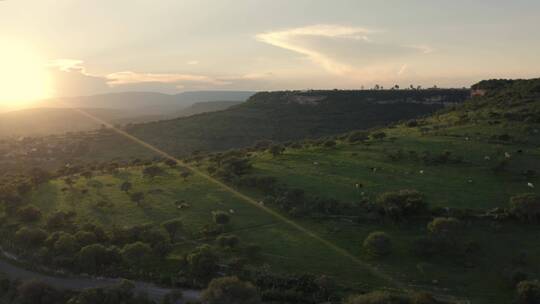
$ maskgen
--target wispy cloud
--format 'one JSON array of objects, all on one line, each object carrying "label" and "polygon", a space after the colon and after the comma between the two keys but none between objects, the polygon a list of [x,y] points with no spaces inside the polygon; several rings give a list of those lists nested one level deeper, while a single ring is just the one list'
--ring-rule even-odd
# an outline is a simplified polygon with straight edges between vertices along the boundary
[{"label": "wispy cloud", "polygon": [[[406,45],[397,43],[376,41],[379,35],[387,32],[360,27],[356,27],[337,25],[314,25],[310,26],[267,32],[256,35],[256,40],[303,55],[311,61],[334,75],[346,77],[350,80],[363,81],[371,81],[388,79],[403,75],[408,70],[408,64],[401,62],[407,56],[418,54],[429,54],[435,50],[429,46],[420,44]],[[349,51],[348,59],[335,54],[344,50]],[[356,56],[349,54],[353,54],[352,50],[356,50]],[[320,43],[321,39],[326,39],[325,43]],[[318,41],[318,44],[309,42]],[[363,59],[361,64],[358,59]]]},{"label": "wispy cloud", "polygon": [[337,74],[343,74],[352,72],[352,67],[348,65],[333,59],[329,56],[313,48],[305,46],[298,42],[299,38],[307,36],[315,37],[336,38],[370,41],[368,35],[374,31],[365,28],[355,27],[350,27],[335,25],[315,25],[309,26],[279,31],[268,32],[256,35],[256,39],[262,42],[278,47],[302,54],[306,56],[315,63],[321,66],[330,72]]},{"label": "wispy cloud", "polygon": [[47,66],[50,68],[55,68],[61,71],[65,72],[76,71],[80,71],[85,72],[85,69],[83,65],[84,61],[76,59],[57,59],[49,61],[49,62]]},{"label": "wispy cloud", "polygon": [[217,79],[212,77],[200,75],[165,73],[141,73],[130,71],[124,71],[108,74],[106,77],[109,85],[113,87],[122,85],[142,83],[155,83],[174,84],[184,88],[184,83],[196,83],[220,86],[229,84],[229,82]]}]

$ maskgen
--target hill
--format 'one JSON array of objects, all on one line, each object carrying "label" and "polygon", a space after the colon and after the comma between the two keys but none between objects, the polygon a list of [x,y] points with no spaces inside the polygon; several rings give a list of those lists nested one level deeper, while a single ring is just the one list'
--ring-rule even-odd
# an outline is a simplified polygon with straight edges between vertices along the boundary
[{"label": "hill", "polygon": [[[197,150],[206,151],[217,151],[248,146],[260,140],[287,141],[333,135],[357,129],[367,129],[429,114],[450,105],[462,103],[469,95],[469,90],[439,90],[365,91],[352,91],[264,92],[254,95],[245,103],[217,112],[208,113],[170,120],[129,126],[125,131],[174,155],[187,154]],[[112,134],[100,137],[95,141],[88,140],[96,156],[122,156],[114,151],[115,143],[124,139]],[[131,156],[123,148],[124,157]]]},{"label": "hill", "polygon": [[[0,112],[0,137],[15,136],[32,136],[58,134],[95,130],[101,127],[102,123],[70,109],[74,108],[83,110],[88,114],[113,125],[120,125],[142,123],[162,120],[212,111],[221,110],[244,101],[254,93],[239,91],[202,91],[200,92],[187,92],[174,95],[146,92],[131,92],[68,98],[63,98],[40,101],[32,108],[14,111]],[[225,102],[221,100],[238,100]]]},{"label": "hill", "polygon": [[244,101],[212,101],[208,102],[198,102],[184,109],[177,112],[172,116],[176,117],[183,117],[210,112],[222,111],[233,106],[241,104]]},{"label": "hill", "polygon": [[[258,285],[268,300],[283,301],[283,296],[293,303],[312,303],[321,287],[291,291],[275,282],[301,281],[311,286],[310,276],[295,276],[290,273],[309,273],[336,279],[336,293],[364,292],[381,288],[395,292],[407,290],[427,291],[440,300],[467,301],[474,303],[510,303],[514,297],[517,281],[540,277],[540,247],[537,243],[540,193],[535,186],[540,168],[540,154],[537,148],[540,140],[540,80],[523,80],[484,90],[484,95],[444,109],[432,115],[368,131],[355,131],[322,139],[291,142],[285,146],[275,143],[261,143],[256,147],[222,153],[198,154],[185,159],[179,166],[162,160],[105,163],[63,169],[57,173],[57,177],[24,194],[20,208],[30,205],[37,207],[42,217],[33,224],[54,232],[48,225],[59,209],[71,218],[65,231],[74,233],[89,223],[101,227],[109,237],[102,243],[108,246],[126,246],[137,239],[160,248],[147,234],[170,220],[182,218],[182,232],[171,240],[171,249],[164,258],[154,257],[144,264],[164,276],[192,283],[194,267],[189,257],[204,251],[220,261],[222,273],[244,276]],[[18,220],[12,216],[2,227],[3,235],[14,235]],[[228,214],[227,225],[216,227],[218,210]],[[383,232],[383,238],[373,244],[366,240],[372,232]],[[254,243],[261,253],[257,258],[246,254]],[[262,107],[269,105],[267,100],[250,101]],[[125,182],[129,182],[131,189],[121,190]],[[138,202],[133,193],[142,193]]]},{"label": "hill", "polygon": [[172,112],[178,111],[199,102],[220,101],[224,100],[239,101],[244,101],[254,94],[254,92],[238,91],[194,91],[192,92],[186,92],[173,95],[151,92],[126,92],[76,97],[51,99],[38,102],[37,106],[44,107],[64,107],[87,108],[101,108],[116,109],[125,111],[127,115],[133,116],[148,115],[168,115]]}]

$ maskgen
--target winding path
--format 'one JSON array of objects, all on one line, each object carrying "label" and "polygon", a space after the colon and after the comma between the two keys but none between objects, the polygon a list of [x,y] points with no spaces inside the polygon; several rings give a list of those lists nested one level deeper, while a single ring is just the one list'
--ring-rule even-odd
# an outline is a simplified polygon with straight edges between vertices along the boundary
[{"label": "winding path", "polygon": [[[0,261],[0,272],[4,273],[10,280],[38,280],[46,283],[58,289],[80,291],[85,289],[111,287],[119,283],[122,279],[82,277],[58,277],[27,270],[10,263],[3,258]],[[142,292],[147,293],[150,299],[158,302],[173,289],[163,288],[147,282],[134,281],[135,288],[134,289],[135,293]],[[183,299],[178,304],[184,303],[187,301],[198,301],[200,298],[200,291],[191,289],[182,289]]]}]

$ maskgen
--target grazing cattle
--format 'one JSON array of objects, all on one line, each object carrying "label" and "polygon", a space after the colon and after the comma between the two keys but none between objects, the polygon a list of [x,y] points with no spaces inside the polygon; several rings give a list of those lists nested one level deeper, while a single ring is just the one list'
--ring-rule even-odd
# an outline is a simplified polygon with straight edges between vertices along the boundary
[{"label": "grazing cattle", "polygon": [[424,170],[420,170],[419,172],[420,174],[424,174]]},{"label": "grazing cattle", "polygon": [[534,188],[534,185],[533,184],[529,182],[528,184],[527,182],[527,186],[530,188]]},{"label": "grazing cattle", "polygon": [[507,159],[511,158],[511,154],[510,154],[507,152],[505,152],[505,158],[509,158]]},{"label": "grazing cattle", "polygon": [[489,160],[487,161],[491,160],[491,157],[490,156],[486,156],[485,155],[484,160]]}]

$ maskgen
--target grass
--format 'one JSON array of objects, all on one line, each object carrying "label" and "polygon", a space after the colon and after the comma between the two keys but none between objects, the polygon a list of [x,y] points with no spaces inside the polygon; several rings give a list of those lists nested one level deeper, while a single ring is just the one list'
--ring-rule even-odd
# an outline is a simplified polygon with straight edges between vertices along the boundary
[{"label": "grass", "polygon": [[[286,153],[275,158],[266,152],[256,156],[253,163],[257,174],[273,176],[289,186],[304,189],[309,193],[345,201],[358,201],[362,194],[372,199],[382,192],[409,188],[416,189],[425,194],[427,202],[432,206],[478,209],[485,209],[506,206],[510,197],[517,193],[539,191],[529,188],[527,184],[534,181],[521,175],[523,171],[533,169],[538,172],[540,168],[540,160],[538,150],[531,146],[515,146],[497,145],[460,138],[433,136],[419,136],[401,129],[390,131],[389,136],[396,136],[395,140],[376,143],[367,146],[362,144],[354,145],[343,144],[331,149],[325,148],[289,149]],[[410,151],[416,151],[418,155],[427,150],[434,156],[445,151],[451,151],[452,155],[464,157],[463,163],[453,164],[427,165],[419,160],[413,160],[406,156],[403,160],[391,161],[388,156],[388,152],[396,152],[399,148],[406,154]],[[508,150],[511,156],[508,172],[497,174],[492,169]],[[356,184],[364,185],[361,189],[356,189]],[[520,149],[525,152],[519,154],[515,152]],[[486,155],[491,160],[485,160]]]},{"label": "grass", "polygon": [[[140,169],[125,169],[114,175],[96,175],[90,181],[80,177],[70,189],[63,180],[54,180],[42,186],[36,191],[31,193],[27,200],[44,212],[45,218],[54,211],[76,211],[76,224],[93,223],[109,229],[140,224],[151,223],[158,225],[163,222],[175,218],[181,218],[188,229],[195,234],[201,228],[212,221],[212,211],[221,210],[228,211],[233,210],[232,220],[226,230],[240,237],[243,244],[253,243],[262,247],[264,263],[269,265],[274,271],[286,272],[327,274],[347,282],[369,282],[370,287],[382,287],[387,283],[372,274],[365,268],[348,260],[330,248],[285,223],[280,222],[270,215],[255,207],[240,201],[231,194],[210,183],[202,177],[192,176],[183,181],[177,170],[168,169],[165,175],[152,178],[144,178]],[[139,208],[129,199],[129,195],[119,190],[119,185],[128,179],[133,185],[132,192],[139,191],[146,193],[144,201]],[[195,244],[176,245],[171,257],[188,252],[194,248]],[[174,203],[182,199],[191,205],[190,208],[179,210]],[[98,202],[107,202],[107,207],[98,207]],[[81,194],[82,189],[88,189],[87,194]]]}]

